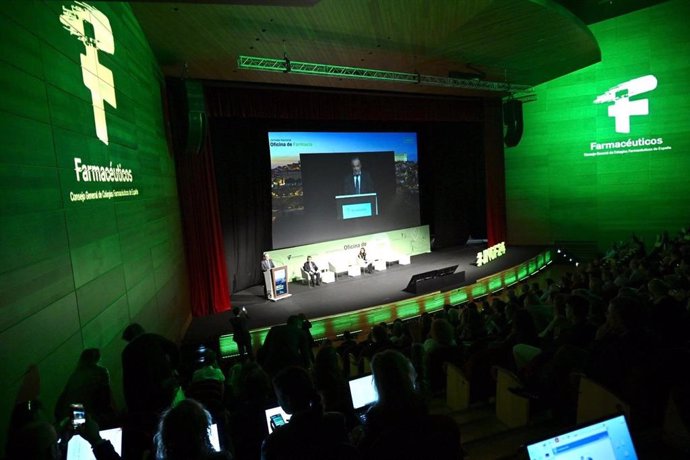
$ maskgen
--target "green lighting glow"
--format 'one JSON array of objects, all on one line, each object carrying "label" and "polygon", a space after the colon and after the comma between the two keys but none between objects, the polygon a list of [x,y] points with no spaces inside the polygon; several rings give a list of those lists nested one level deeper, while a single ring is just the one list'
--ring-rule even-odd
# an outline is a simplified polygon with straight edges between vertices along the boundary
[{"label": "green lighting glow", "polygon": [[485,285],[476,285],[476,286],[472,288],[472,297],[475,298],[480,297],[486,294],[487,293],[487,289]]},{"label": "green lighting glow", "polygon": [[528,276],[528,272],[527,267],[523,265],[518,270],[517,275],[517,279],[520,280],[521,280]]},{"label": "green lighting glow", "polygon": [[467,301],[468,297],[467,293],[463,290],[458,290],[450,295],[450,298],[451,304],[456,305]]},{"label": "green lighting glow", "polygon": [[489,280],[489,291],[493,292],[502,288],[503,284],[501,277],[496,277]]},{"label": "green lighting glow", "polygon": [[[397,318],[405,320],[417,317],[423,312],[433,313],[443,308],[446,302],[455,305],[461,304],[467,301],[471,292],[473,298],[481,297],[489,293],[501,289],[502,281],[507,285],[514,281],[516,271],[520,273],[523,278],[528,276],[528,269],[530,265],[536,268],[538,259],[544,260],[548,255],[548,250],[517,266],[498,273],[488,280],[444,293],[440,292],[420,296],[395,303],[387,304],[332,317],[320,318],[311,320],[312,326],[311,332],[315,339],[331,338],[347,330],[354,331],[360,330],[366,331],[375,325],[382,322],[388,323]],[[226,358],[237,355],[237,347],[232,338],[232,334],[220,336],[219,343],[222,357]],[[260,330],[252,331],[252,337],[255,348],[264,341],[269,329],[265,328]]]},{"label": "green lighting glow", "polygon": [[383,322],[389,323],[392,319],[392,311],[387,308],[383,308],[374,312],[367,314],[367,318],[370,325],[374,325]]},{"label": "green lighting glow", "polygon": [[690,93],[687,88],[687,76],[690,71],[687,19],[690,15],[690,1],[672,0],[590,26],[602,50],[602,62],[535,87],[536,101],[524,105],[525,132],[519,145],[505,151],[507,214],[512,244],[540,244],[557,240],[570,241],[595,241],[601,250],[620,240],[627,239],[633,231],[649,245],[661,231],[675,232],[690,221],[690,182],[687,177],[690,163]]},{"label": "green lighting glow", "polygon": [[415,317],[421,314],[421,309],[419,304],[415,302],[416,303],[412,303],[400,306],[397,309],[399,318],[404,319]]}]

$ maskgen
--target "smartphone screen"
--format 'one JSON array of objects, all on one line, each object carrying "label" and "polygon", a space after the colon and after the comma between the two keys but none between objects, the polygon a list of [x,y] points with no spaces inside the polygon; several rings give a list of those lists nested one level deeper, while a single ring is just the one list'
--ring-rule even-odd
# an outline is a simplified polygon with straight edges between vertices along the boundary
[{"label": "smartphone screen", "polygon": [[76,427],[85,423],[85,412],[84,408],[82,404],[71,404],[71,417],[73,426]]},{"label": "smartphone screen", "polygon": [[271,416],[271,419],[275,427],[277,427],[285,424],[285,422],[281,414],[276,414]]}]

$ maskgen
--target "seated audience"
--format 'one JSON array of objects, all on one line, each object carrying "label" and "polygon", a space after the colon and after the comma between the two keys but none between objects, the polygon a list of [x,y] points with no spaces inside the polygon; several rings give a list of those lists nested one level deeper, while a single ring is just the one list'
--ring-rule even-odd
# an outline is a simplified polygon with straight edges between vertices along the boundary
[{"label": "seated audience", "polygon": [[364,458],[369,459],[391,458],[398,459],[451,459],[456,460],[461,458],[460,437],[459,429],[451,417],[443,416],[429,416],[426,404],[416,388],[416,373],[410,361],[400,352],[393,350],[387,350],[375,355],[372,364],[372,371],[378,395],[378,400],[367,413],[362,436],[358,446]]},{"label": "seated audience", "polygon": [[195,400],[187,399],[180,402],[175,406],[165,411],[161,417],[158,430],[155,436],[156,460],[199,460],[232,459],[231,455],[227,451],[216,452],[213,448],[209,438],[210,426],[212,422],[210,414]]},{"label": "seated audience", "polygon": [[273,380],[274,389],[280,405],[286,413],[291,414],[289,423],[275,427],[274,431],[264,440],[261,458],[265,460],[282,459],[291,459],[295,460],[306,459],[345,458],[343,454],[354,450],[348,447],[345,420],[343,414],[335,412],[324,412],[320,396],[314,387],[307,371],[300,367],[292,366],[282,370]]}]

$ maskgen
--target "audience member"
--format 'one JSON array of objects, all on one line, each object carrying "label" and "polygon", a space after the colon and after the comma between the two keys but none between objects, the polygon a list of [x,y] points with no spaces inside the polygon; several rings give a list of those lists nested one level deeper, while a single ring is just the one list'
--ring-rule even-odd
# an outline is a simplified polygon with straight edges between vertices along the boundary
[{"label": "audience member", "polygon": [[128,342],[122,354],[123,389],[126,403],[130,412],[144,412],[157,413],[170,405],[179,386],[176,376],[176,370],[179,359],[179,355],[177,347],[174,343],[160,335],[153,333],[146,333],[143,327],[136,323],[132,323],[123,332],[123,339]]},{"label": "audience member", "polygon": [[287,367],[295,365],[306,368],[310,367],[312,353],[309,344],[309,340],[302,327],[302,322],[298,316],[294,315],[288,318],[287,324],[272,327],[269,331],[265,339],[261,352],[260,364],[269,375],[277,375],[279,371]]},{"label": "audience member", "polygon": [[324,412],[320,396],[314,387],[307,371],[297,366],[284,368],[273,380],[274,389],[280,405],[286,413],[291,414],[289,423],[275,427],[274,431],[265,439],[262,448],[261,460],[288,459],[295,460],[306,459],[343,458],[342,452],[355,451],[348,448],[345,418],[340,412]]},{"label": "audience member", "polygon": [[375,355],[372,364],[372,371],[378,395],[378,400],[367,413],[362,436],[358,446],[364,458],[369,459],[389,458],[402,459],[457,459],[461,458],[459,429],[452,418],[444,416],[429,416],[426,404],[417,390],[415,371],[410,361],[400,352],[393,350],[387,350]]},{"label": "audience member", "polygon": [[190,399],[186,399],[164,412],[160,420],[158,430],[155,436],[156,454],[156,460],[201,460],[230,459],[233,457],[226,451],[216,452],[211,444],[209,436],[212,421],[209,413],[197,401]]},{"label": "audience member", "polygon": [[55,409],[56,420],[62,420],[70,415],[70,404],[79,403],[83,405],[85,410],[97,423],[102,425],[112,423],[115,418],[116,412],[113,406],[109,373],[107,369],[99,364],[100,358],[100,351],[94,347],[82,351],[76,367],[59,397]]},{"label": "audience member", "polygon": [[244,359],[247,355],[249,359],[253,359],[252,340],[248,326],[249,315],[245,307],[234,307],[232,311],[233,316],[231,317],[230,321],[233,328],[233,340],[237,345],[240,358]]}]

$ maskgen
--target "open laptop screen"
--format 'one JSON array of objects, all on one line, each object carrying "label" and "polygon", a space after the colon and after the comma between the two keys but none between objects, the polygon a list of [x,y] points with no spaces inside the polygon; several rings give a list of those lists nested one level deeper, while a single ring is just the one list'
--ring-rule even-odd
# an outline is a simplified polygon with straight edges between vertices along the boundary
[{"label": "open laptop screen", "polygon": [[[67,446],[67,460],[96,460],[90,445],[85,439],[78,435],[74,435],[70,439]],[[122,455],[122,428],[112,428],[114,429],[102,430],[99,433],[101,438],[110,441],[118,455]]]},{"label": "open laptop screen", "polygon": [[378,395],[374,384],[372,375],[368,375],[366,376],[357,378],[349,381],[349,386],[353,403],[353,408],[356,410],[366,406],[375,402],[378,400]]},{"label": "open laptop screen", "polygon": [[530,460],[578,460],[582,459],[603,460],[636,460],[637,456],[632,441],[624,415],[620,415],[538,442],[528,445],[527,449]]}]

